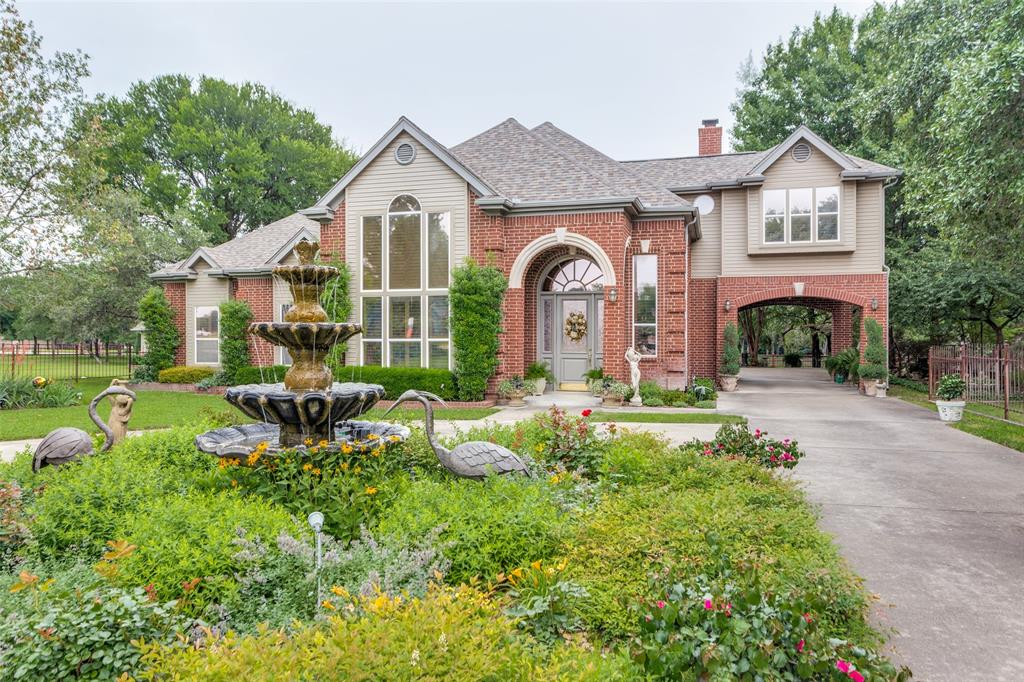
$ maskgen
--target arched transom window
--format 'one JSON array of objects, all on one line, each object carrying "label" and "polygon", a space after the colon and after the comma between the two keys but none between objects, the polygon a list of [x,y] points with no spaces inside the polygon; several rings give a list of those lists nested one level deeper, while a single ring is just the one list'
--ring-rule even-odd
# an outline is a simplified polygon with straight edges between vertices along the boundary
[{"label": "arched transom window", "polygon": [[573,258],[561,262],[550,270],[544,280],[541,290],[549,292],[602,291],[604,284],[604,275],[598,264],[587,258]]}]

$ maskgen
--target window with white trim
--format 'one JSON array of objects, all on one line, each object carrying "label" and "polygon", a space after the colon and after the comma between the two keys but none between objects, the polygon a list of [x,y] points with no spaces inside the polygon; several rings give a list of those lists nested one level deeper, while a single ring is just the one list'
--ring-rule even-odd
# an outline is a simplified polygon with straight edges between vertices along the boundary
[{"label": "window with white trim", "polygon": [[634,255],[633,266],[634,281],[633,332],[633,345],[642,356],[657,356],[657,277],[658,267],[656,254]]},{"label": "window with white trim", "polygon": [[426,210],[414,195],[404,194],[394,198],[382,215],[362,216],[360,220],[361,245],[360,312],[363,328],[360,362],[367,365],[414,367],[449,368],[451,364],[448,291],[451,260],[451,212]]},{"label": "window with white trim", "polygon": [[219,308],[215,306],[196,306],[194,310],[195,348],[195,364],[216,364],[220,363],[219,350]]},{"label": "window with white trim", "polygon": [[834,186],[813,188],[772,189],[762,191],[763,215],[763,240],[765,244],[801,244],[839,241],[840,187]]}]

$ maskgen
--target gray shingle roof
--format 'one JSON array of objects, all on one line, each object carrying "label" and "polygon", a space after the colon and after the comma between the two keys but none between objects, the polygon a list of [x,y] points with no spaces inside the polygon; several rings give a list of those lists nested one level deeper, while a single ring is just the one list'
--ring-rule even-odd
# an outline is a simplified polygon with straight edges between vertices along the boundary
[{"label": "gray shingle roof", "polygon": [[620,162],[625,166],[644,176],[663,187],[674,189],[699,186],[714,182],[728,182],[744,176],[771,151],[733,153],[711,156],[698,156],[628,161]]},{"label": "gray shingle roof", "polygon": [[[315,237],[319,236],[319,223],[305,217],[296,213],[241,235],[225,243],[204,249],[221,269],[240,269],[257,268],[268,264],[268,261],[305,227]],[[184,267],[188,259],[168,265],[158,271],[154,275],[182,274],[189,271]]]}]

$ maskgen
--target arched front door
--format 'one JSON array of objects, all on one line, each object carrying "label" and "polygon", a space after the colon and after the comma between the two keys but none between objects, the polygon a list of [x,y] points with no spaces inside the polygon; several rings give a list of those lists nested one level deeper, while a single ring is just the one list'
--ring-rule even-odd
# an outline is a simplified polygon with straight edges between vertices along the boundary
[{"label": "arched front door", "polygon": [[604,273],[590,257],[574,255],[556,263],[543,274],[539,288],[538,357],[547,362],[556,377],[556,385],[563,389],[585,390],[586,372],[602,366],[603,295]]}]

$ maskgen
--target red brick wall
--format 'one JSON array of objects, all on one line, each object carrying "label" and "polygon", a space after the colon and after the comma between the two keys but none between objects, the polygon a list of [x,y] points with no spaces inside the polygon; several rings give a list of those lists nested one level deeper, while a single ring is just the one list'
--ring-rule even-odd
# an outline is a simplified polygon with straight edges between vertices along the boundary
[{"label": "red brick wall", "polygon": [[690,339],[689,350],[690,357],[689,368],[692,377],[716,377],[718,364],[716,331],[717,327],[717,278],[696,278],[690,280],[689,305],[689,335]]},{"label": "red brick wall", "polygon": [[698,129],[698,152],[700,156],[709,155],[717,155],[722,153],[722,140],[723,130],[721,126],[715,125],[713,126],[703,126]]},{"label": "red brick wall", "polygon": [[333,220],[327,224],[321,224],[320,233],[321,256],[325,261],[335,257],[340,260],[345,260],[346,214],[346,203],[342,202],[335,210]]},{"label": "red brick wall", "polygon": [[[234,279],[231,283],[231,298],[247,301],[252,311],[254,321],[274,321],[273,300],[273,286],[271,277],[248,278]],[[250,359],[253,365],[260,366],[267,366],[275,364],[274,347],[266,341],[251,334],[249,340]]]},{"label": "red brick wall", "polygon": [[[833,313],[833,349],[837,351],[849,346],[851,342],[850,326],[851,320],[850,312],[855,305],[863,310],[862,321],[870,317],[882,324],[884,339],[888,333],[886,326],[888,294],[885,274],[811,275],[744,277],[720,277],[717,282],[716,309],[717,313],[716,330],[716,358],[720,356],[722,333],[727,322],[736,322],[739,308],[767,300],[791,299],[794,295],[793,283],[804,282],[803,297],[826,299],[831,306],[821,305],[823,309],[830,308]],[[866,344],[866,334],[862,328],[860,348],[862,353]],[[724,308],[726,299],[730,301],[730,309],[727,313]],[[871,310],[872,300],[877,300],[877,310]]]},{"label": "red brick wall", "polygon": [[178,331],[179,341],[175,354],[175,365],[186,365],[186,317],[185,282],[164,282],[163,287],[164,293],[174,311],[174,324]]},{"label": "red brick wall", "polygon": [[[632,255],[641,251],[641,239],[651,240],[650,253],[659,255],[658,357],[643,360],[643,376],[678,383],[685,382],[685,303],[687,243],[684,223],[680,220],[638,221],[634,224],[624,212],[617,211],[528,216],[487,216],[475,204],[476,195],[469,192],[470,255],[480,263],[492,262],[508,276],[518,254],[535,239],[550,234],[557,228],[564,228],[595,241],[612,262],[616,280],[617,301],[610,301],[610,286],[605,289],[602,345],[605,371],[624,381],[628,376],[628,368],[623,356],[632,334]],[[503,329],[499,354],[499,370],[490,387],[502,378],[523,373],[525,366],[536,359],[537,279],[549,265],[570,252],[568,247],[559,245],[540,253],[529,266],[521,289],[508,289],[503,306]],[[631,235],[632,243],[627,252],[626,241]]]}]

